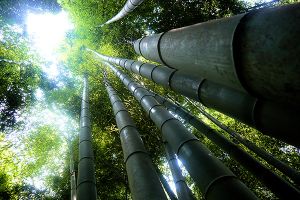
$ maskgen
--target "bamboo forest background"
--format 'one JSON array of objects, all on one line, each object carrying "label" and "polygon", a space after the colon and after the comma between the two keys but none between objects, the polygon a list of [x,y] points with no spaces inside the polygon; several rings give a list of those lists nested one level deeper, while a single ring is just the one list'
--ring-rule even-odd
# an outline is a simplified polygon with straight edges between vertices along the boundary
[{"label": "bamboo forest background", "polygon": [[[249,11],[251,4],[235,0],[189,0],[147,0],[134,11],[123,19],[105,26],[99,26],[118,13],[127,0],[69,0],[47,1],[21,0],[17,1],[1,0],[0,5],[0,147],[0,199],[65,199],[70,199],[70,155],[72,151],[76,169],[78,160],[78,137],[83,74],[87,72],[89,76],[93,147],[95,159],[95,171],[98,199],[131,199],[118,131],[110,102],[103,81],[102,71],[106,68],[87,48],[100,52],[106,55],[143,61],[147,61],[136,54],[132,48],[131,41],[153,33],[158,33],[201,22],[230,16]],[[58,13],[63,9],[68,13],[75,27],[68,32],[65,40],[58,50],[59,58],[59,76],[50,79],[44,71],[42,66],[49,64],[35,52],[31,50],[26,33],[20,33],[16,25],[25,27],[24,18],[28,9],[38,12]],[[107,70],[110,83],[118,93],[136,124],[151,159],[168,180],[171,176],[166,161],[161,134],[131,94],[111,71]],[[249,140],[297,170],[300,171],[299,149],[267,136],[239,122],[216,111],[205,108],[206,111]],[[272,192],[226,153],[196,130],[187,125],[189,129],[259,197],[263,199],[277,199]],[[171,97],[212,127],[236,142],[233,138],[204,117],[193,104],[180,95],[159,86],[148,80],[136,75],[127,73],[134,79],[154,92]],[[201,199],[201,194],[188,174],[184,171],[189,186],[197,199]],[[283,175],[242,145],[240,146],[278,174]],[[34,182],[38,182],[42,176],[44,180],[44,188],[37,188]],[[285,0],[271,4],[276,5],[298,2]],[[36,92],[42,91],[43,97],[38,99]]]}]

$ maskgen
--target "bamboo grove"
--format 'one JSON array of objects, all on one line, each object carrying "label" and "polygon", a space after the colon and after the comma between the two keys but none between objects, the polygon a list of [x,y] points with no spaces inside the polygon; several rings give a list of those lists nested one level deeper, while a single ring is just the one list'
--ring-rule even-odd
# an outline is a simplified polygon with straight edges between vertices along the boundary
[{"label": "bamboo grove", "polygon": [[[300,31],[298,24],[300,4],[256,10],[230,17],[197,24],[152,35],[130,42],[136,53],[151,61],[150,63],[105,55],[85,47],[83,51],[93,56],[102,76],[113,110],[120,136],[131,195],[133,199],[167,199],[167,194],[170,199],[196,199],[187,185],[177,162],[178,157],[205,199],[257,199],[256,195],[193,134],[184,124],[191,125],[254,175],[280,199],[297,199],[300,195],[298,187],[300,182],[300,173],[241,136],[205,111],[202,106],[211,108],[234,118],[266,134],[293,145],[299,147],[298,133],[300,129],[299,124],[299,71],[297,67],[299,63],[298,53],[300,52],[299,46],[289,46],[292,42],[298,44]],[[118,94],[109,82],[106,69],[110,70],[131,93],[161,133],[163,143],[166,153],[166,158],[172,173],[176,189],[177,198],[171,191],[152,162],[140,136],[138,129]],[[201,103],[200,112],[219,127],[235,138],[238,142],[232,141],[191,113],[177,102],[147,89],[129,76],[131,72],[146,79],[184,96],[186,101],[197,106],[193,101]],[[82,183],[80,175],[77,184],[78,199],[96,199],[95,191],[87,191],[93,188],[87,185],[96,182],[88,178]],[[101,27],[123,18],[143,1],[128,1],[123,8],[115,17],[105,23]],[[282,177],[242,148],[238,145],[241,143],[251,151],[284,174],[288,179]],[[79,159],[79,175],[82,171],[81,160],[90,156],[84,156]],[[87,97],[85,85],[83,99],[83,108]],[[91,169],[85,171],[90,173],[87,177],[93,177],[95,172]],[[270,34],[274,35],[273,39],[268,38]],[[117,66],[122,67],[126,72],[120,70]],[[82,186],[86,191],[79,191]]]},{"label": "bamboo grove", "polygon": [[[300,81],[299,60],[300,46],[300,3],[296,0],[277,0],[264,3],[251,3],[247,0],[167,0],[80,0],[14,1],[2,0],[0,4],[0,143],[0,199],[69,199],[73,200],[98,199],[150,199],[192,200],[201,199],[300,199],[300,144],[298,134],[300,130]],[[43,50],[36,52],[32,33],[28,30],[24,31],[34,13],[40,13],[40,20],[45,26],[43,32],[62,32],[59,21],[53,24],[43,16],[54,16],[63,22],[63,16],[71,21],[70,28],[66,29],[60,45],[50,60],[42,56]],[[49,44],[45,47],[49,50],[53,47]],[[52,35],[48,34],[47,39],[51,40]]]}]

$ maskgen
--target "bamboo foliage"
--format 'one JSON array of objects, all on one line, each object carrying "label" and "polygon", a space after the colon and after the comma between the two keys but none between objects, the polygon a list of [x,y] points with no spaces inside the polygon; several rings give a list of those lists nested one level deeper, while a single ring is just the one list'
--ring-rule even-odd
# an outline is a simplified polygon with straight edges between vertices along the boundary
[{"label": "bamboo foliage", "polygon": [[137,200],[142,199],[146,200],[159,199],[167,199],[165,195],[157,174],[153,166],[150,158],[145,148],[141,138],[137,129],[127,110],[118,95],[105,78],[105,84],[113,109],[120,135],[124,157],[124,161],[126,165],[126,169],[128,176],[130,191],[131,189],[132,198]]},{"label": "bamboo foliage", "polygon": [[0,64],[2,62],[12,64],[21,65],[25,65],[26,66],[32,64],[31,62],[27,61],[22,61],[20,62],[12,60],[6,59],[1,59],[0,57]]},{"label": "bamboo foliage", "polygon": [[212,155],[212,153],[192,134],[176,119],[164,108],[160,105],[150,93],[140,85],[131,80],[129,77],[108,63],[104,63],[109,66],[112,70],[120,79],[123,83],[131,92],[140,103],[150,118],[161,131],[164,140],[169,143],[172,149],[177,155],[182,162],[201,191],[202,191],[204,198],[209,199],[258,199],[225,165]]}]

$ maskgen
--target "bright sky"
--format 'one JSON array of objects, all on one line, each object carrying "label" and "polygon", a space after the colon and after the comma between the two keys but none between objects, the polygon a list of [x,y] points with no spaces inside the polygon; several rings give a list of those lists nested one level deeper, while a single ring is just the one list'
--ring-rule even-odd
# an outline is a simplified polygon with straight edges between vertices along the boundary
[{"label": "bright sky", "polygon": [[28,13],[26,20],[26,30],[28,34],[30,41],[31,41],[33,50],[37,51],[41,57],[52,64],[46,66],[41,67],[50,79],[54,79],[59,75],[58,68],[58,61],[57,63],[58,57],[56,51],[60,46],[66,37],[66,33],[74,28],[74,27],[65,11],[63,11],[57,14],[47,13],[40,14]]}]

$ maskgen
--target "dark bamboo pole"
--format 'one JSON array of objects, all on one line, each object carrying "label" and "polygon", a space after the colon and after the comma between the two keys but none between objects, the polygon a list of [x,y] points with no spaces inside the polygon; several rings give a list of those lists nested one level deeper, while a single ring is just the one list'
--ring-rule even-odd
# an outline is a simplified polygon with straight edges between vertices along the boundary
[{"label": "dark bamboo pole", "polygon": [[300,130],[300,114],[300,109],[294,107],[289,105],[284,105],[260,99],[255,98],[247,94],[230,88],[213,82],[208,80],[187,74],[181,70],[177,70],[165,67],[122,58],[115,58],[103,55],[91,50],[87,49],[102,59],[121,66],[132,72],[140,75],[158,84],[171,89],[185,96],[200,102],[206,106],[212,108],[232,117],[246,124],[255,128],[265,134],[284,141],[297,147],[300,147],[300,142],[298,138],[298,133]]},{"label": "dark bamboo pole", "polygon": [[[185,97],[185,99],[198,109],[201,114],[202,114],[211,121],[219,127],[228,133],[238,141],[263,159],[269,164],[275,167],[276,168],[291,179],[295,184],[300,185],[300,173],[283,162],[277,159],[272,155],[266,151],[259,147],[236,132],[225,125],[201,108],[200,108],[189,99]],[[175,102],[178,106],[180,105],[176,102]]]},{"label": "dark bamboo pole", "polygon": [[198,130],[222,149],[241,164],[252,173],[269,188],[275,194],[280,198],[285,199],[292,197],[296,198],[296,199],[300,197],[300,193],[298,189],[297,189],[289,183],[274,173],[255,159],[249,154],[240,148],[235,144],[222,135],[211,128],[179,106],[169,101],[160,95],[154,94],[155,97],[158,102],[167,107],[167,109],[171,110],[179,116]]},{"label": "dark bamboo pole", "polygon": [[100,26],[102,26],[112,23],[121,19],[125,17],[126,16],[142,3],[145,0],[128,0],[124,6],[119,12],[119,13],[109,20],[103,24]]},{"label": "dark bamboo pole", "polygon": [[71,141],[69,141],[70,145],[69,143],[70,157],[70,177],[71,193],[71,200],[76,200],[76,173],[74,167],[73,149],[72,146]]},{"label": "dark bamboo pole", "polygon": [[156,170],[159,176],[160,181],[162,184],[170,199],[173,200],[178,200],[176,196],[172,190],[169,184],[161,172],[158,169]]},{"label": "dark bamboo pole", "polygon": [[144,145],[137,129],[127,110],[118,95],[105,79],[106,90],[107,90],[113,109],[120,135],[126,169],[128,175],[129,185],[132,195],[133,200],[140,200],[167,199],[165,195],[164,191],[160,183],[159,178],[152,164],[151,159],[145,149]]},{"label": "dark bamboo pole", "polygon": [[90,119],[89,102],[89,97],[88,78],[86,74],[84,77],[84,83],[82,99],[81,110],[80,130],[79,141],[79,161],[78,166],[77,199],[80,200],[96,200],[97,196],[96,187],[95,177],[94,160],[94,156],[92,148],[91,125]]},{"label": "dark bamboo pole", "polygon": [[177,195],[179,200],[195,200],[195,199],[191,191],[187,185],[185,181],[185,179],[182,175],[182,173],[177,161],[175,153],[173,151],[168,143],[166,142],[165,144],[166,156],[171,172],[173,177],[176,189]]},{"label": "dark bamboo pole", "polygon": [[140,85],[131,80],[129,77],[113,66],[108,63],[104,63],[109,66],[112,70],[120,79],[123,83],[132,93],[142,106],[159,129],[162,131],[163,139],[170,144],[171,148],[177,155],[184,165],[191,176],[202,192],[204,197],[209,200],[212,199],[256,199],[258,198],[221,162],[216,158],[212,154],[202,143],[181,124],[181,122],[174,118],[165,108],[161,106],[149,92]]},{"label": "dark bamboo pole", "polygon": [[214,20],[168,31],[164,33],[151,35],[135,41],[134,46],[136,52],[148,59],[161,63],[172,68],[183,70],[190,74],[195,74],[207,79],[241,91],[247,92],[256,97],[281,102],[285,104],[293,104],[299,108],[300,106],[300,83],[299,79],[300,75],[300,60],[299,56],[300,52],[300,28],[299,24],[300,12],[300,3],[296,3],[288,5],[256,10],[244,14],[238,15],[232,17]]}]

